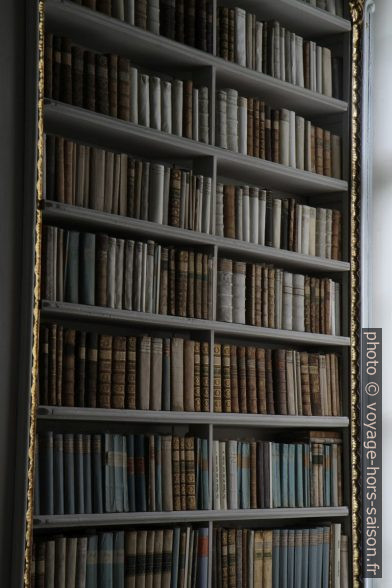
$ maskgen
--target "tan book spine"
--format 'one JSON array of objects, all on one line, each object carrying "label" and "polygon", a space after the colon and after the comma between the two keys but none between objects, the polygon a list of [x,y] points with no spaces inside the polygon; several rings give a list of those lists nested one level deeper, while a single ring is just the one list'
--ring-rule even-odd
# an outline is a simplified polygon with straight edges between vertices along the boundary
[{"label": "tan book spine", "polygon": [[323,129],[316,127],[315,130],[315,161],[316,173],[320,174],[324,174],[324,136]]},{"label": "tan book spine", "polygon": [[184,436],[179,438],[180,444],[180,488],[181,506],[181,510],[186,510],[186,482],[185,459],[185,440]]},{"label": "tan book spine", "polygon": [[189,340],[185,340],[184,343],[184,407],[185,411],[194,411],[195,409],[195,341]]},{"label": "tan book spine", "polygon": [[202,342],[201,345],[201,410],[204,412],[210,412],[210,392],[209,394],[210,386],[210,348],[208,342]]},{"label": "tan book spine", "polygon": [[331,135],[330,131],[324,130],[323,135],[323,171],[324,175],[331,177],[332,173],[332,169],[331,146]]},{"label": "tan book spine", "polygon": [[257,395],[256,372],[256,349],[252,346],[248,346],[246,349],[246,376],[247,390],[248,412],[253,414],[257,414]]},{"label": "tan book spine", "polygon": [[195,445],[195,441],[194,437],[185,437],[185,462],[186,484],[186,502],[187,510],[196,510],[196,491],[195,484],[196,480],[195,473],[195,453],[194,449]]},{"label": "tan book spine", "polygon": [[100,335],[99,338],[98,361],[98,407],[103,408],[110,408],[111,406],[112,370],[112,336],[108,335]]},{"label": "tan book spine", "polygon": [[268,328],[275,328],[275,268],[269,266],[268,271]]},{"label": "tan book spine", "polygon": [[222,412],[222,369],[221,348],[221,344],[214,344],[214,412]]},{"label": "tan book spine", "polygon": [[254,533],[254,538],[253,561],[253,578],[254,586],[264,586],[263,579],[263,531],[257,530]]},{"label": "tan book spine", "polygon": [[173,510],[178,511],[182,510],[181,499],[181,490],[180,457],[180,437],[173,435],[172,440],[172,472],[173,494]]},{"label": "tan book spine", "polygon": [[221,377],[222,381],[223,411],[228,413],[232,412],[231,398],[231,384],[230,361],[230,345],[222,345],[222,375]]},{"label": "tan book spine", "polygon": [[200,341],[194,341],[194,354],[193,358],[194,376],[193,388],[194,390],[194,406],[193,410],[197,412],[201,412],[201,364]]},{"label": "tan book spine", "polygon": [[273,530],[264,530],[263,535],[263,587],[272,588],[273,577],[272,570],[272,558],[273,536]]},{"label": "tan book spine", "polygon": [[112,407],[120,409],[125,407],[125,382],[126,360],[126,337],[115,336],[113,339],[113,359],[112,392]]},{"label": "tan book spine", "polygon": [[312,409],[310,393],[309,365],[308,364],[308,352],[300,352],[301,378],[302,407],[303,413],[306,416],[312,416]]},{"label": "tan book spine", "polygon": [[235,413],[239,413],[239,397],[238,376],[237,353],[237,345],[230,345],[230,376],[231,398],[231,410]]},{"label": "tan book spine", "polygon": [[242,346],[238,346],[237,349],[238,369],[239,391],[239,404],[241,413],[248,413],[247,390],[247,376],[246,353],[246,348]]},{"label": "tan book spine", "polygon": [[184,97],[183,110],[184,108],[183,123],[183,136],[192,139],[192,130],[193,126],[192,107],[193,85],[192,80],[185,80],[183,85]]},{"label": "tan book spine", "polygon": [[136,372],[137,368],[136,359],[136,337],[132,336],[127,337],[126,362],[126,377],[125,400],[125,406],[127,409],[136,410]]}]

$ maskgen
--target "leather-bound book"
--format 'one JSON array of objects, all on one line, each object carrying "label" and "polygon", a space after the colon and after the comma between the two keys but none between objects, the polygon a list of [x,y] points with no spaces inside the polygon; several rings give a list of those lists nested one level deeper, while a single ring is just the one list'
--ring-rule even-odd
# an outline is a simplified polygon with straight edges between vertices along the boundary
[{"label": "leather-bound book", "polygon": [[136,389],[136,405],[137,409],[145,410],[149,410],[150,406],[151,384],[151,337],[147,336],[143,336],[138,339],[137,344],[136,366],[137,366],[136,380],[137,384]]},{"label": "leather-bound book", "polygon": [[130,80],[129,61],[126,57],[118,56],[117,73],[118,82],[116,95],[117,97],[117,114],[118,118],[128,121],[130,117]]},{"label": "leather-bound book", "polygon": [[230,345],[230,379],[231,401],[231,412],[235,413],[239,413],[240,410],[239,405],[239,397],[238,374],[237,349],[237,345]]},{"label": "leather-bound book", "polygon": [[232,300],[233,312],[233,322],[243,324],[245,324],[245,311],[246,289],[246,262],[234,261],[233,264],[233,285],[232,292],[233,296]]},{"label": "leather-bound book", "polygon": [[178,278],[176,280],[176,250],[173,248],[169,248],[168,276],[168,314],[175,315],[176,313],[177,288]]},{"label": "leather-bound book", "polygon": [[224,215],[224,236],[230,238],[235,238],[235,186],[231,185],[224,185],[224,197],[223,201],[224,209],[223,211]]},{"label": "leather-bound book", "polygon": [[169,251],[167,247],[162,247],[161,252],[160,278],[159,306],[159,314],[168,314],[168,273],[169,255]]},{"label": "leather-bound book", "polygon": [[180,227],[180,218],[181,196],[181,170],[173,168],[170,175],[169,202],[169,224],[173,226]]},{"label": "leather-bound book", "polygon": [[110,116],[118,117],[118,56],[113,54],[108,54],[108,84],[109,106],[109,112]]},{"label": "leather-bound book", "polygon": [[71,141],[65,140],[63,153],[64,157],[64,202],[68,204],[74,204],[73,197],[73,151],[74,143]]},{"label": "leather-bound book", "polygon": [[136,393],[137,371],[137,358],[136,354],[137,348],[137,341],[135,336],[128,336],[126,344],[126,368],[125,391],[125,408],[135,410],[136,408]]},{"label": "leather-bound book", "polygon": [[343,178],[342,177],[342,160],[341,156],[342,144],[341,137],[337,135],[331,135],[331,159],[332,177],[339,179]]},{"label": "leather-bound book", "polygon": [[183,107],[183,129],[182,136],[192,139],[193,135],[192,133],[193,121],[193,111],[192,104],[193,88],[193,84],[192,80],[185,80],[183,86],[184,90]]},{"label": "leather-bound book", "polygon": [[330,131],[324,130],[323,133],[323,174],[330,177],[332,176],[332,172],[331,149],[331,135]]},{"label": "leather-bound book", "polygon": [[108,335],[99,335],[98,352],[98,388],[97,405],[101,408],[111,408],[111,402],[112,372],[112,336]]},{"label": "leather-bound book", "polygon": [[312,311],[311,298],[311,280],[310,276],[305,276],[304,297],[304,322],[305,322],[304,326],[306,332],[311,332],[311,315]]},{"label": "leather-bound book", "polygon": [[201,376],[200,374],[201,382],[201,410],[204,412],[210,412],[210,396],[209,392],[210,388],[210,350],[208,342],[201,342],[201,356],[200,360],[201,364],[200,368]]},{"label": "leather-bound book", "polygon": [[176,314],[183,317],[187,316],[187,301],[188,289],[187,285],[188,279],[188,263],[189,253],[188,251],[180,250],[178,253],[178,257],[176,265]]},{"label": "leather-bound book", "polygon": [[266,384],[267,406],[267,414],[276,414],[278,407],[278,403],[276,403],[277,410],[275,411],[275,402],[273,370],[273,366],[272,349],[265,349],[265,355],[266,377]]},{"label": "leather-bound book", "polygon": [[171,340],[171,410],[178,411],[184,411],[184,341],[182,338],[174,337]]},{"label": "leather-bound book", "polygon": [[260,112],[259,105],[260,101],[258,99],[254,99],[253,104],[254,102],[253,113],[253,154],[255,157],[259,157],[260,151],[260,128],[259,130],[260,124]]},{"label": "leather-bound book", "polygon": [[73,96],[72,91],[72,65],[71,42],[68,38],[62,36],[61,47],[61,58],[60,81],[60,100],[71,105]]},{"label": "leather-bound book", "polygon": [[108,76],[108,57],[104,55],[96,55],[96,111],[102,114],[109,115],[109,99]]},{"label": "leather-bound book", "polygon": [[148,30],[155,34],[160,34],[160,0],[150,0],[148,3],[147,10],[148,14],[147,15],[147,26]]},{"label": "leather-bound book", "polygon": [[196,47],[203,51],[207,51],[207,0],[196,0],[196,4],[195,35],[195,43]]},{"label": "leather-bound book", "polygon": [[312,410],[312,415],[317,416],[321,416],[322,412],[320,391],[319,370],[319,365],[318,354],[314,353],[310,353],[308,356],[309,374],[309,381],[310,395]]},{"label": "leather-bound book", "polygon": [[64,354],[63,341],[63,327],[60,325],[53,324],[50,325],[49,338],[49,382],[48,399],[50,405],[62,405],[63,369]]},{"label": "leather-bound book", "polygon": [[162,35],[171,39],[175,39],[175,10],[176,4],[175,0],[160,0],[160,32]]},{"label": "leather-bound book", "polygon": [[112,374],[112,399],[111,404],[112,408],[125,408],[125,389],[126,367],[126,344],[127,342],[126,337],[118,336],[113,336],[113,351]]},{"label": "leather-bound book", "polygon": [[256,347],[256,372],[257,394],[257,412],[260,414],[267,414],[267,398],[266,377],[265,354],[266,350],[262,348]]},{"label": "leather-bound book", "polygon": [[247,155],[252,156],[254,155],[254,109],[257,105],[257,100],[252,98],[248,98],[247,101]]},{"label": "leather-bound book", "polygon": [[45,33],[44,49],[45,53],[44,68],[44,95],[48,98],[52,98],[53,72],[53,35],[50,33]]},{"label": "leather-bound book", "polygon": [[203,253],[196,253],[195,260],[195,314],[196,318],[203,318],[202,313],[202,291],[203,269]]},{"label": "leather-bound book", "polygon": [[64,332],[64,341],[63,364],[63,376],[62,399],[62,406],[75,406],[75,347],[76,333],[75,329],[66,329]]},{"label": "leather-bound book", "polygon": [[300,352],[300,361],[301,379],[300,386],[301,384],[302,406],[302,411],[305,416],[312,416],[311,392],[310,390],[309,367],[309,354],[306,352]]},{"label": "leather-bound book", "polygon": [[143,30],[147,30],[147,10],[148,0],[137,0],[135,3],[135,25],[138,27],[142,28]]},{"label": "leather-bound book", "polygon": [[273,267],[268,267],[268,328],[276,328],[275,319],[275,306],[276,302],[275,291],[275,281],[276,269]]},{"label": "leather-bound book", "polygon": [[231,63],[235,61],[235,47],[236,37],[235,39],[236,31],[236,24],[235,19],[236,21],[235,9],[230,7],[229,12],[229,18],[228,23],[229,21],[228,34],[228,59]]},{"label": "leather-bound book", "polygon": [[207,0],[207,18],[206,35],[207,39],[206,40],[207,44],[206,47],[206,51],[211,54],[213,53],[213,32],[214,24],[213,26],[214,14],[213,0]]},{"label": "leather-bound book", "polygon": [[341,212],[337,210],[332,210],[332,234],[331,253],[331,257],[336,260],[341,259],[341,216]]},{"label": "leather-bound book", "polygon": [[320,319],[319,321],[320,313],[320,281],[316,278],[312,277],[311,280],[311,332],[314,333],[320,333]]},{"label": "leather-bound book", "polygon": [[85,50],[84,55],[84,85],[83,104],[84,108],[94,111],[96,110],[96,78],[95,55],[93,52]]},{"label": "leather-bound book", "polygon": [[176,0],[175,5],[175,38],[178,42],[182,43],[186,43],[185,34],[185,4],[186,4],[185,0]]},{"label": "leather-bound book", "polygon": [[320,127],[316,127],[315,130],[315,171],[319,174],[323,174],[324,170],[324,132]]},{"label": "leather-bound book", "polygon": [[272,119],[271,124],[272,130],[271,134],[272,160],[277,163],[280,163],[280,111],[276,109],[272,110]]},{"label": "leather-bound book", "polygon": [[110,15],[112,14],[112,0],[96,0],[96,10],[105,14]]},{"label": "leather-bound book", "polygon": [[60,91],[61,85],[61,48],[62,42],[61,37],[53,36],[53,42],[52,65],[52,98],[56,100],[61,100],[61,95]]},{"label": "leather-bound book", "polygon": [[255,326],[262,326],[262,286],[261,288],[262,282],[262,267],[260,264],[256,264],[255,267]]},{"label": "leather-bound book", "polygon": [[188,263],[187,286],[187,309],[186,316],[193,318],[195,317],[195,253],[192,251],[188,251]]},{"label": "leather-bound book", "polygon": [[218,55],[224,59],[228,60],[229,33],[229,8],[221,6],[217,9],[219,10],[218,19],[219,40],[218,49]]},{"label": "leather-bound book", "polygon": [[193,378],[194,376],[193,385],[193,394],[194,406],[193,410],[196,412],[200,412],[202,410],[201,387],[201,345],[199,341],[193,341]]},{"label": "leather-bound book", "polygon": [[293,330],[298,331],[305,331],[304,309],[305,311],[305,277],[300,274],[293,274]]},{"label": "leather-bound book", "polygon": [[246,323],[250,325],[256,325],[255,316],[255,308],[256,286],[256,265],[252,263],[248,263],[246,267]]},{"label": "leather-bound book", "polygon": [[260,100],[258,101],[259,113],[259,126],[258,130],[259,138],[259,153],[254,155],[266,160],[266,145],[265,122],[265,105],[264,101]]},{"label": "leather-bound book", "polygon": [[266,104],[265,107],[265,159],[269,161],[273,161],[272,133],[272,111],[270,106]]},{"label": "leather-bound book", "polygon": [[262,283],[261,287],[262,293],[262,327],[269,327],[269,269],[267,265],[262,265]]},{"label": "leather-bound book", "polygon": [[248,409],[247,412],[254,414],[258,413],[257,412],[257,392],[256,369],[256,351],[255,347],[251,346],[246,346],[246,374],[247,396],[247,405]]},{"label": "leather-bound book", "polygon": [[242,346],[237,346],[237,360],[238,378],[239,400],[239,408],[241,413],[247,413],[248,409],[247,390],[248,390],[247,383],[247,375],[246,352],[246,347]]},{"label": "leather-bound book", "polygon": [[181,511],[181,493],[180,470],[180,439],[177,435],[173,435],[172,440],[172,475],[173,497],[173,511]]},{"label": "leather-bound book", "polygon": [[98,334],[90,332],[86,336],[86,363],[85,367],[86,381],[85,392],[86,406],[94,408],[97,406],[98,359]]},{"label": "leather-bound book", "polygon": [[288,414],[287,407],[287,394],[286,371],[286,351],[281,349],[276,349],[273,354],[274,370],[274,374],[276,385],[277,400],[277,404],[278,414],[286,415]]},{"label": "leather-bound book", "polygon": [[214,412],[222,412],[223,407],[222,404],[222,345],[215,343],[214,346],[214,369],[213,375],[214,405]]},{"label": "leather-bound book", "polygon": [[184,411],[195,411],[195,341],[189,340],[185,340],[184,343]]},{"label": "leather-bound book", "polygon": [[75,395],[76,405],[81,407],[86,406],[86,399],[85,395],[86,387],[86,333],[83,331],[76,331],[75,352]]},{"label": "leather-bound book", "polygon": [[77,46],[73,46],[71,49],[72,61],[72,65],[71,69],[72,73],[72,104],[79,107],[83,107],[83,92],[84,70],[84,52],[81,48]]},{"label": "leather-bound book", "polygon": [[222,355],[221,361],[222,365],[221,373],[222,391],[223,402],[222,403],[223,411],[228,413],[232,412],[231,398],[231,385],[230,362],[230,345],[222,345],[221,351]]},{"label": "leather-bound book", "polygon": [[195,471],[195,441],[194,437],[185,437],[185,463],[186,485],[186,506],[187,510],[196,510],[196,486],[195,484],[196,480]]},{"label": "leather-bound book", "polygon": [[226,322],[233,322],[233,289],[232,285],[233,281],[233,262],[229,259],[218,259],[218,320]]},{"label": "leather-bound book", "polygon": [[185,25],[185,43],[189,45],[194,47],[196,44],[195,33],[196,11],[196,0],[187,0],[185,3],[185,15],[184,19]]}]

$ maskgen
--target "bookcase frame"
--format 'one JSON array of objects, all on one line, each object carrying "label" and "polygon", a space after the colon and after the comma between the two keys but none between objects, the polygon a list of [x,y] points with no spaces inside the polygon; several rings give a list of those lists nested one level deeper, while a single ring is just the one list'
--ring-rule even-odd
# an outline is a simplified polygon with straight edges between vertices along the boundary
[{"label": "bookcase frame", "polygon": [[[352,587],[360,586],[358,416],[360,275],[359,271],[361,106],[361,41],[363,32],[364,0],[349,0],[345,19],[332,16],[297,0],[263,0],[276,18],[286,19],[299,34],[311,29],[318,38],[336,32],[345,35],[345,101],[327,97],[225,61],[216,56],[216,9],[218,1],[214,0],[214,54],[208,54],[91,11],[66,0],[37,0],[38,38],[30,40],[38,62],[36,167],[37,181],[34,238],[34,271],[31,387],[29,397],[29,434],[27,455],[26,522],[23,580],[26,588],[29,584],[33,529],[50,531],[62,528],[183,522],[208,523],[210,532],[215,522],[268,525],[288,519],[292,522],[340,520],[351,537],[351,553]],[[158,420],[165,425],[201,426],[207,431],[211,449],[214,427],[255,428],[277,430],[284,428],[335,428],[343,431],[344,459],[350,462],[351,468],[345,468],[345,507],[337,508],[282,509],[140,513],[126,513],[114,515],[33,516],[35,438],[37,428],[55,422],[73,422],[76,428],[83,422],[106,423],[152,423]],[[233,337],[248,342],[263,341],[277,345],[287,343],[319,348],[340,349],[344,355],[343,373],[345,417],[297,417],[276,415],[214,414],[212,408],[209,413],[182,413],[49,407],[39,407],[37,386],[39,330],[40,322],[53,319],[78,324],[110,325],[115,329],[119,327],[154,329],[176,332],[204,332],[211,345],[210,365],[213,366],[213,345],[215,338]],[[130,153],[136,145],[137,154],[153,150],[154,156],[176,161],[185,157],[193,161],[197,159],[212,177],[213,195],[218,178],[228,178],[306,196],[316,192],[318,197],[310,199],[312,203],[343,201],[343,228],[346,235],[343,261],[328,260],[228,239],[45,201],[43,191],[44,125],[46,131]],[[212,253],[215,259],[213,320],[209,321],[44,301],[40,299],[41,241],[43,223],[83,229],[105,230],[178,244],[197,245]],[[43,43],[44,27],[53,32],[68,35],[93,49],[116,52],[138,59],[142,54],[145,65],[155,64],[164,49],[166,66],[174,72],[177,66],[202,69],[211,91],[211,144],[207,145],[52,101],[44,102],[43,83]],[[216,321],[217,258],[220,254],[238,256],[255,261],[269,261],[288,268],[325,273],[334,277],[341,277],[343,289],[343,337],[262,328]],[[214,147],[215,115],[215,88],[234,85],[240,92],[261,95],[273,105],[287,107],[314,120],[321,116],[325,128],[343,128],[344,180],[337,180]],[[256,0],[243,0],[244,9],[255,10]],[[209,585],[211,585],[212,544],[209,540]],[[212,473],[212,454],[210,450],[209,466]]]}]

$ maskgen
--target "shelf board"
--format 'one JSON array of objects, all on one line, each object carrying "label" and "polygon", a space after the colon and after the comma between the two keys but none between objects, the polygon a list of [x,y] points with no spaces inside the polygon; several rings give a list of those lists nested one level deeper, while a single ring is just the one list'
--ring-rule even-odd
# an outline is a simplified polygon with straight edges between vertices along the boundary
[{"label": "shelf board", "polygon": [[332,417],[246,414],[232,413],[192,412],[157,411],[71,407],[39,406],[38,411],[38,419],[43,422],[52,421],[65,421],[121,423],[186,424],[201,424],[219,426],[229,426],[271,428],[347,428],[349,424],[349,417]]},{"label": "shelf board", "polygon": [[[351,31],[351,22],[348,20],[306,3],[299,0],[256,0],[241,0],[241,7],[247,11],[256,14],[259,18],[267,20],[273,19],[279,21],[281,24],[297,34],[301,35],[305,38],[313,39],[323,36],[340,33],[345,33]],[[238,0],[225,0],[225,6],[234,7],[238,6]]]},{"label": "shelf board", "polygon": [[[347,102],[299,87],[227,61],[202,51],[130,25],[119,20],[89,9],[72,2],[51,0],[45,2],[46,29],[56,34],[67,34],[74,40],[97,51],[114,52],[127,56],[135,63],[139,63],[155,70],[162,61],[162,54],[165,55],[164,65],[159,65],[161,71],[194,69],[207,66],[215,67],[218,85],[234,85],[241,93],[262,94],[264,99],[271,102],[277,107],[288,107],[305,116],[318,116],[324,114],[339,114],[347,111],[348,107]],[[277,4],[290,4],[293,15],[298,10],[298,25],[303,28],[304,11],[306,19],[311,18],[311,25],[306,20],[306,27],[325,22],[329,24],[330,32],[342,32],[342,28],[333,24],[339,25],[342,20],[327,14],[318,15],[320,11],[296,1],[280,0]],[[350,26],[349,21],[342,21]]]},{"label": "shelf board", "polygon": [[340,192],[347,192],[348,186],[346,181],[333,178],[245,155],[189,139],[166,133],[60,102],[46,100],[44,110],[45,131],[49,133],[57,133],[89,143],[96,144],[128,153],[135,152],[142,156],[163,158],[165,160],[175,157],[181,160],[210,157],[216,157],[218,175],[242,181],[246,178],[247,183],[265,186],[294,194],[324,194]]},{"label": "shelf board", "polygon": [[34,517],[34,526],[36,530],[43,529],[48,530],[60,528],[93,527],[99,527],[125,525],[146,525],[154,523],[162,524],[207,522],[264,521],[303,519],[325,519],[347,517],[350,510],[346,507],[327,507],[323,508],[292,508],[270,509],[247,509],[220,511],[216,510],[192,511],[152,512],[98,514],[82,515],[44,515]]},{"label": "shelf board", "polygon": [[148,329],[164,329],[172,331],[192,330],[202,332],[214,331],[215,335],[230,336],[257,341],[269,341],[277,343],[288,343],[317,346],[346,347],[350,345],[350,337],[291,331],[216,321],[140,312],[79,304],[42,300],[41,305],[41,317],[48,320],[62,319],[69,320],[81,320],[100,324],[109,323],[132,327],[144,327]]},{"label": "shelf board", "polygon": [[210,247],[217,246],[219,253],[227,255],[244,256],[250,261],[267,261],[287,267],[301,269],[308,271],[331,272],[350,272],[350,263],[346,262],[310,256],[286,250],[249,243],[234,239],[230,239],[140,220],[62,203],[45,200],[42,204],[44,222],[57,225],[97,231],[111,231],[129,238],[155,239],[172,244],[181,244],[195,246]]}]

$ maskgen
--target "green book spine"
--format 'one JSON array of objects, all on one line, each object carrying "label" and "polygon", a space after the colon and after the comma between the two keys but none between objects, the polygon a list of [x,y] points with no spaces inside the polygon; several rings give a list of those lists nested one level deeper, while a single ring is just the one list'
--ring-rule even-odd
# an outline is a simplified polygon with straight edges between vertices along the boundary
[{"label": "green book spine", "polygon": [[124,434],[121,437],[121,454],[122,462],[121,466],[122,478],[122,487],[123,491],[122,495],[123,505],[123,512],[129,512],[128,483],[127,458],[127,438]]},{"label": "green book spine", "polygon": [[123,480],[122,463],[123,459],[122,452],[122,436],[117,434],[113,435],[113,461],[114,483],[115,512],[124,512],[124,501],[123,494],[124,496]]},{"label": "green book spine", "polygon": [[85,384],[86,376],[86,333],[83,331],[76,331],[75,348],[75,405],[82,407],[86,405],[85,392],[86,388]]},{"label": "green book spine", "polygon": [[92,436],[92,463],[93,489],[92,497],[93,511],[96,513],[103,513],[103,483],[102,466],[103,462],[102,455],[102,439],[100,434],[96,434]]},{"label": "green book spine", "polygon": [[304,507],[304,490],[303,467],[303,445],[299,443],[295,445],[296,483],[296,501],[297,507],[301,508]]},{"label": "green book spine", "polygon": [[289,444],[288,447],[288,497],[289,507],[293,508],[299,505],[296,504],[296,494],[295,490],[296,484],[296,479],[295,456],[295,451],[296,447],[295,444]]},{"label": "green book spine", "polygon": [[75,505],[76,513],[81,514],[85,514],[84,507],[84,483],[83,460],[83,434],[74,434],[74,453],[75,475]]},{"label": "green book spine", "polygon": [[129,512],[135,512],[136,508],[135,497],[135,479],[134,456],[134,435],[127,435],[127,466],[128,488],[128,494]]},{"label": "green book spine", "polygon": [[87,537],[78,537],[77,540],[76,568],[76,584],[74,584],[80,588],[86,588],[86,577],[87,555]]},{"label": "green book spine", "polygon": [[[63,434],[55,434],[53,441],[53,468],[54,472],[53,481],[54,503],[54,514],[60,515],[64,514],[64,478],[63,471],[64,473],[63,454]],[[39,497],[39,489],[35,487],[35,492]]]},{"label": "green book spine", "polygon": [[294,547],[295,539],[295,532],[292,528],[288,532],[287,560],[287,588],[294,588],[294,576],[295,554],[295,545]]},{"label": "green book spine", "polygon": [[98,588],[114,588],[113,583],[113,533],[109,532],[99,534],[98,563]]},{"label": "green book spine", "polygon": [[281,531],[278,529],[274,529],[273,532],[272,557],[272,588],[280,588],[279,578],[280,570],[280,550],[281,552],[280,541]]},{"label": "green book spine", "polygon": [[125,571],[124,560],[124,531],[118,531],[114,533],[114,540],[113,563],[113,588],[124,588]]},{"label": "green book spine", "polygon": [[105,512],[112,513],[110,512],[115,512],[115,490],[114,467],[113,458],[114,460],[114,439],[112,434],[105,434],[104,437],[105,448],[104,463],[104,478]]},{"label": "green book spine", "polygon": [[98,560],[98,535],[90,535],[88,538],[87,551],[86,574],[86,588],[97,588],[98,582],[97,566]]},{"label": "green book spine", "polygon": [[310,504],[310,448],[308,444],[303,444],[304,464],[304,506],[309,508]]},{"label": "green book spine", "polygon": [[63,439],[64,474],[65,485],[64,488],[64,510],[65,514],[75,514],[75,500],[74,467],[74,438],[73,434],[64,434]]}]

